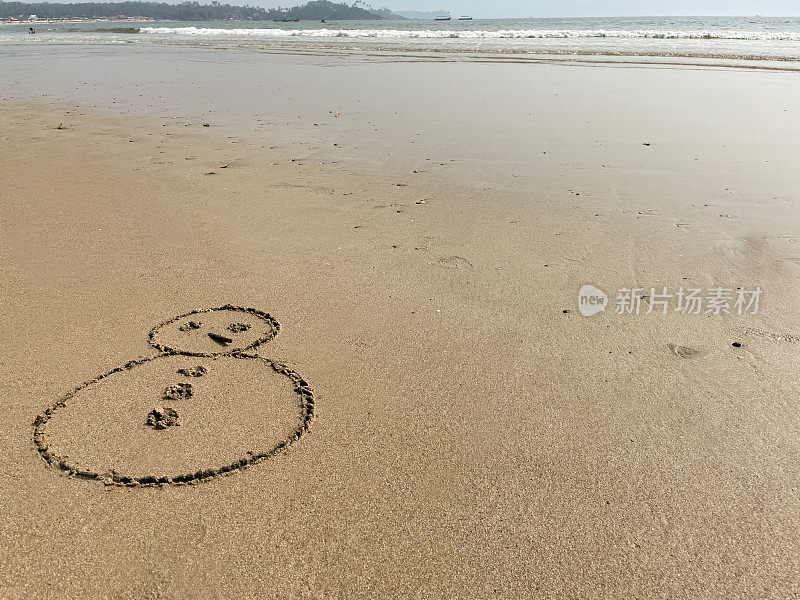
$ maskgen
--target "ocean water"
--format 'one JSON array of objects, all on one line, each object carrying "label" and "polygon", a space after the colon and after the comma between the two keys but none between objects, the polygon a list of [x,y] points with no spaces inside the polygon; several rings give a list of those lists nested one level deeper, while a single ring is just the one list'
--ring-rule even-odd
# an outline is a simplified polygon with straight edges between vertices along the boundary
[{"label": "ocean water", "polygon": [[286,49],[380,50],[406,52],[450,52],[524,55],[532,54],[726,58],[741,60],[800,61],[800,17],[639,17],[624,18],[503,19],[462,21],[333,21],[326,23],[307,21],[296,23],[250,22],[44,23],[36,25],[37,35],[27,35],[27,25],[0,25],[0,44],[176,44],[233,48]]}]

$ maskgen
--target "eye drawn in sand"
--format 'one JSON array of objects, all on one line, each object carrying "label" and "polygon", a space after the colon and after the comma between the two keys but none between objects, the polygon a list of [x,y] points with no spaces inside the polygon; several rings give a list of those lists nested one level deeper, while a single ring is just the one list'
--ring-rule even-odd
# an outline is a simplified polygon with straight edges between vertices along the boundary
[{"label": "eye drawn in sand", "polygon": [[121,486],[141,486],[195,484],[234,472],[284,451],[307,432],[314,415],[314,395],[307,381],[287,366],[255,354],[255,349],[271,340],[279,331],[278,321],[259,310],[228,305],[219,308],[205,309],[174,317],[150,330],[149,341],[159,354],[126,363],[76,387],[34,420],[33,441],[38,452],[49,466],[65,475]]}]

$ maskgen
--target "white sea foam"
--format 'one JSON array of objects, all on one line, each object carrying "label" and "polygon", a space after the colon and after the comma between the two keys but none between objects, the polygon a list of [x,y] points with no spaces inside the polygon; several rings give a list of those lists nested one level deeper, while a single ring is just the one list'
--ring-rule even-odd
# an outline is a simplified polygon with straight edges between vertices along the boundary
[{"label": "white sea foam", "polygon": [[294,29],[272,28],[209,28],[187,27],[140,27],[140,34],[150,34],[215,37],[242,36],[266,38],[345,38],[456,39],[565,39],[592,38],[643,39],[703,39],[769,41],[800,41],[800,32],[725,30],[672,31],[658,30],[541,30],[537,29],[503,30],[431,30],[359,29]]}]

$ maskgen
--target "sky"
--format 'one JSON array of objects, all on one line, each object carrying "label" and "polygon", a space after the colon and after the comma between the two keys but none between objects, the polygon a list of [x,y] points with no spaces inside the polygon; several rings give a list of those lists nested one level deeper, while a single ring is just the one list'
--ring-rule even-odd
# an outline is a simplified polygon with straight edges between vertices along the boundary
[{"label": "sky", "polygon": [[387,4],[392,10],[420,10],[427,11],[442,9],[450,12],[454,16],[463,14],[486,18],[592,16],[646,16],[665,15],[678,16],[701,15],[750,16],[758,14],[764,16],[800,16],[800,0],[570,0],[365,0],[377,8]]}]

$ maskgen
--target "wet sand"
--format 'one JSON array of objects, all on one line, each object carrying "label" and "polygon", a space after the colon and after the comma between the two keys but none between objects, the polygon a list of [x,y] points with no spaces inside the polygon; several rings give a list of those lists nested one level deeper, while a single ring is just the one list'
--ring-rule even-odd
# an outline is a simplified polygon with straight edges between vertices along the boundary
[{"label": "wet sand", "polygon": [[[798,580],[798,417],[796,367],[800,358],[797,290],[797,138],[789,101],[798,85],[795,75],[757,72],[532,66],[455,65],[258,57],[264,68],[307,73],[279,103],[275,83],[232,90],[241,60],[195,51],[197,91],[179,88],[191,77],[158,78],[187,59],[182,48],[170,60],[141,56],[137,68],[153,77],[107,79],[103,60],[90,69],[78,51],[17,65],[3,75],[0,139],[2,384],[6,405],[0,484],[0,594],[5,597],[92,598],[396,597],[407,598],[788,598],[800,591]],[[228,304],[265,310],[281,324],[278,336],[257,348],[259,356],[288,366],[314,388],[315,410],[308,432],[282,452],[244,469],[196,484],[126,487],[72,477],[45,464],[34,443],[34,418],[76,387],[128,362],[159,354],[147,341],[150,328],[191,310]],[[610,293],[621,287],[762,287],[759,315],[616,315],[610,310],[589,319],[578,314],[577,290],[588,282]],[[205,468],[243,433],[223,424],[247,424],[258,403],[224,406],[207,428]],[[144,446],[164,432],[146,426],[146,410],[132,440]],[[235,369],[216,384],[219,398],[237,398]],[[399,83],[415,72],[420,90],[402,92]],[[521,125],[523,111],[547,116]],[[622,104],[604,104],[614,90]]]}]

